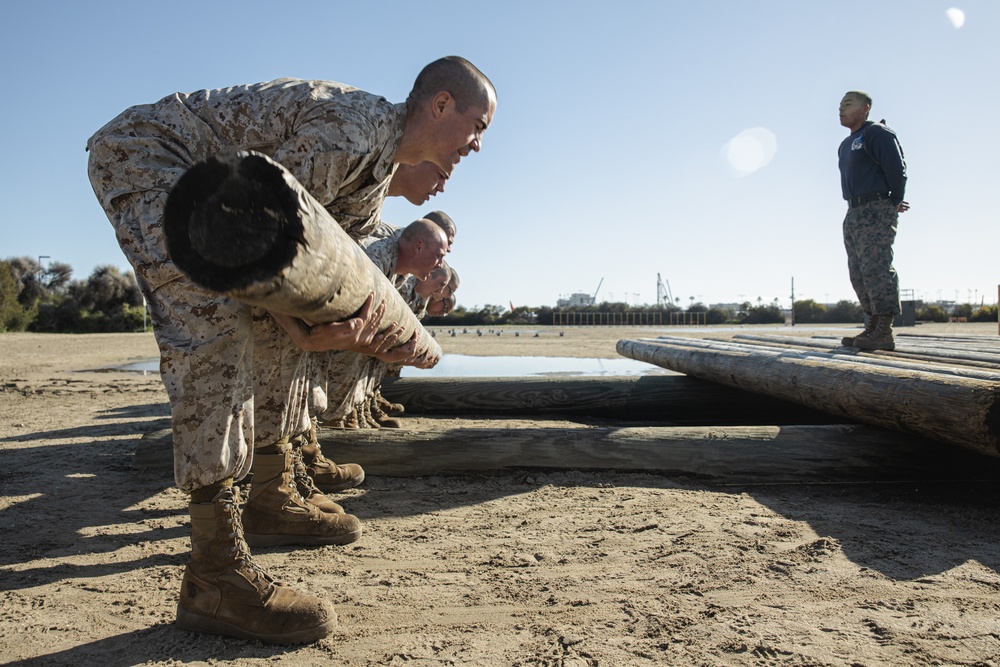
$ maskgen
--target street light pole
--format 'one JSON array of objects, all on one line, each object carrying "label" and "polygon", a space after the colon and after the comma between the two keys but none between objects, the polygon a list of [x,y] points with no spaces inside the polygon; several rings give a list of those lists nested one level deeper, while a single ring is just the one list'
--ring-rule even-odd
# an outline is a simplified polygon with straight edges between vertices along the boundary
[{"label": "street light pole", "polygon": [[43,259],[51,259],[51,256],[41,255],[38,258],[38,274],[36,280],[40,288],[41,284],[41,279],[43,271],[42,262]]}]

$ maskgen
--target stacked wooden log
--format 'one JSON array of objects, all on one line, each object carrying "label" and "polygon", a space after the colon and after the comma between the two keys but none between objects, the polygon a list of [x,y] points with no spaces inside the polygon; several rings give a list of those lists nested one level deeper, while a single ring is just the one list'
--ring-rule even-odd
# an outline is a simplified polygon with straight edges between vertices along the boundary
[{"label": "stacked wooden log", "polygon": [[918,336],[899,336],[895,352],[862,353],[832,340],[779,336],[740,335],[728,340],[695,339],[672,337],[618,341],[618,353],[700,379],[793,402],[845,418],[952,443],[991,456],[1000,456],[1000,348],[995,339],[964,340],[948,338],[944,340]]},{"label": "stacked wooden log", "polygon": [[485,417],[559,417],[627,420],[664,425],[747,425],[824,424],[842,421],[827,413],[790,402],[735,389],[678,374],[669,376],[474,378],[402,378],[383,382],[382,393],[388,400],[406,405],[407,415],[473,415]]}]

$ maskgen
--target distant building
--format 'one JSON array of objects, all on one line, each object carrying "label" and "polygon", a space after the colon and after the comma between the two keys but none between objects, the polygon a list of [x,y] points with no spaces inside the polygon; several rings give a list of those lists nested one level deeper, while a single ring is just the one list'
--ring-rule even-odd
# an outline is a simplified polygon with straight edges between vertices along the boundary
[{"label": "distant building", "polygon": [[571,308],[593,306],[596,300],[594,296],[586,293],[574,293],[567,299],[557,299],[557,308]]}]

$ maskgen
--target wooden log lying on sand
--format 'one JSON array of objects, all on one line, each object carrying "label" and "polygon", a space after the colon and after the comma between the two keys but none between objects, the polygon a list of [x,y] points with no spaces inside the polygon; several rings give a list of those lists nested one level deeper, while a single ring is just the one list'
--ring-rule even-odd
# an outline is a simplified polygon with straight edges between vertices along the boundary
[{"label": "wooden log lying on sand", "polygon": [[967,451],[944,452],[937,442],[865,425],[596,428],[460,428],[429,431],[395,430],[320,429],[319,438],[324,450],[337,461],[358,461],[370,475],[413,476],[517,468],[643,471],[688,476],[726,483],[776,483],[1000,479],[1000,462]]},{"label": "wooden log lying on sand", "polygon": [[407,415],[558,416],[574,416],[691,425],[816,424],[832,423],[835,419],[827,413],[790,402],[735,389],[681,375],[674,376],[551,378],[405,378],[384,380],[381,389],[384,398],[405,405]]},{"label": "wooden log lying on sand", "polygon": [[856,355],[845,359],[832,359],[790,349],[770,349],[727,341],[694,341],[690,339],[662,337],[653,341],[620,340],[617,345],[619,354],[712,382],[788,400],[851,419],[945,441],[993,456],[1000,456],[1000,383],[991,380],[937,372],[929,365],[924,369],[871,366],[858,362]]},{"label": "wooden log lying on sand", "polygon": [[173,262],[196,284],[255,306],[298,317],[310,323],[341,321],[358,313],[369,294],[374,291],[376,303],[386,301],[381,330],[396,321],[403,331],[398,344],[405,343],[416,330],[422,332],[417,350],[440,358],[440,346],[424,329],[394,287],[343,229],[282,165],[258,153],[241,152],[212,158],[190,168],[172,189],[165,209],[164,230]]},{"label": "wooden log lying on sand", "polygon": [[[804,483],[938,480],[1000,480],[1000,461],[962,450],[944,451],[937,442],[865,425],[662,427],[507,428],[500,424],[495,427],[443,428],[438,430],[380,429],[320,429],[319,438],[325,451],[339,461],[355,461],[362,464],[369,476],[423,476],[518,468],[639,471],[692,477],[718,483]],[[144,435],[137,448],[133,466],[170,478],[173,468],[172,430],[164,429]]]}]

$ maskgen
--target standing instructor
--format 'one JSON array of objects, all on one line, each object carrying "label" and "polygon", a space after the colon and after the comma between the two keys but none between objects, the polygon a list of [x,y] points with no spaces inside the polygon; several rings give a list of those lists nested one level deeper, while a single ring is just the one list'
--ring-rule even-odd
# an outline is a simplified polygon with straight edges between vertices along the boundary
[{"label": "standing instructor", "polygon": [[844,337],[843,345],[868,350],[894,350],[892,327],[894,316],[900,312],[898,276],[893,266],[893,243],[895,239],[899,214],[909,209],[909,205],[904,199],[906,168],[902,150],[894,131],[883,124],[868,120],[872,102],[871,96],[861,91],[850,91],[844,95],[839,108],[840,123],[852,132],[841,144],[838,151],[843,195],[849,206],[843,225],[844,240],[848,258],[849,276],[862,308],[868,319],[866,330],[854,337]]}]

